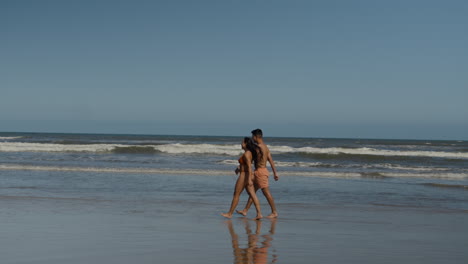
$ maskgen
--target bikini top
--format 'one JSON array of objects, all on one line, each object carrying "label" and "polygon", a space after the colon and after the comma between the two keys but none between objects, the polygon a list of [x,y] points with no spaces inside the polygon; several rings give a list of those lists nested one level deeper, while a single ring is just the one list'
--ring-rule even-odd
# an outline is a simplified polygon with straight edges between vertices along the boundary
[{"label": "bikini top", "polygon": [[244,155],[242,155],[239,159],[238,161],[240,165],[245,165],[245,162],[243,158],[244,158]]}]

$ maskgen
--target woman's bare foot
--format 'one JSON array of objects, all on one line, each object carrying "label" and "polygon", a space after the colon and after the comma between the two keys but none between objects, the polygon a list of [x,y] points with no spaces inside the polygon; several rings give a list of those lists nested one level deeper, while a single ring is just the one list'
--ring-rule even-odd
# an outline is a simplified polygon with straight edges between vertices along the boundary
[{"label": "woman's bare foot", "polygon": [[270,215],[266,216],[266,218],[277,218],[278,216],[277,212],[273,212],[275,213],[271,213]]},{"label": "woman's bare foot", "polygon": [[253,219],[255,220],[259,220],[263,218],[264,217],[260,214],[256,214],[258,215]]},{"label": "woman's bare foot", "polygon": [[226,213],[221,213],[222,216],[227,218],[230,219],[232,218],[232,214]]},{"label": "woman's bare foot", "polygon": [[236,210],[237,213],[242,215],[245,216],[247,215],[247,212],[244,210]]}]

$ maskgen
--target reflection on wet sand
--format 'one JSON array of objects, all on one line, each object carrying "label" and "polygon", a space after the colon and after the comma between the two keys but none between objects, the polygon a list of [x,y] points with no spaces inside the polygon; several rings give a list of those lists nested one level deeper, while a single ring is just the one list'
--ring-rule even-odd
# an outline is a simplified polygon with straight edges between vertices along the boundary
[{"label": "reflection on wet sand", "polygon": [[[226,221],[227,225],[232,241],[234,259],[233,263],[238,264],[254,264],[275,263],[277,260],[276,250],[274,250],[269,262],[269,249],[271,246],[276,226],[276,218],[266,222],[260,221],[251,221],[256,223],[252,224],[248,219],[242,219],[241,222],[244,226],[247,237],[247,247],[240,247],[239,237],[234,229],[232,220]],[[268,233],[262,234],[262,224],[270,226]],[[250,224],[255,225],[255,232],[253,233]]]}]

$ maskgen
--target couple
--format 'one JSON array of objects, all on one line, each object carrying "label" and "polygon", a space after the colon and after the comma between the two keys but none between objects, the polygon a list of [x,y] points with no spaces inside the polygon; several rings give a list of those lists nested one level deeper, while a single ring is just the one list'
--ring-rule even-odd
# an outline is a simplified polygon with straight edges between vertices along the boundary
[{"label": "couple", "polygon": [[[262,218],[259,201],[256,195],[256,190],[261,189],[267,200],[271,208],[272,213],[266,217],[269,218],[276,218],[278,215],[274,201],[269,189],[268,175],[268,171],[266,167],[268,161],[270,164],[274,174],[275,182],[279,179],[272,157],[268,148],[263,141],[263,134],[261,129],[256,129],[252,131],[252,138],[245,137],[242,143],[242,149],[246,152],[239,158],[239,166],[235,171],[239,176],[236,183],[234,191],[233,198],[229,212],[221,214],[223,216],[227,218],[232,218],[234,211],[238,204],[240,195],[245,188],[250,196],[245,208],[241,211],[237,210],[236,212],[244,216],[246,216],[250,206],[254,203],[257,212],[256,221]],[[255,163],[255,171],[252,170],[252,163]]]}]

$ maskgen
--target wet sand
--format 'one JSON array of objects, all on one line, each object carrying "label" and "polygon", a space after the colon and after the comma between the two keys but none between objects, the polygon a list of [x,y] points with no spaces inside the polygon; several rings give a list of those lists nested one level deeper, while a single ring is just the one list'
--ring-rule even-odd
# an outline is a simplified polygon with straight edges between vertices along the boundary
[{"label": "wet sand", "polygon": [[182,201],[161,201],[148,205],[146,209],[128,210],[128,204],[119,204],[112,201],[101,201],[28,198],[10,198],[2,197],[0,215],[2,226],[0,234],[0,254],[4,263],[227,263],[282,263],[466,263],[468,256],[466,249],[468,242],[467,233],[468,213],[460,211],[430,211],[412,208],[385,207],[377,208],[334,206],[313,206],[293,204],[278,204],[282,214],[278,219],[257,221],[235,216],[232,220],[226,220],[216,214],[227,206],[221,203],[201,204]]},{"label": "wet sand", "polygon": [[[227,210],[232,194],[231,178],[209,176],[205,177],[129,175],[123,176],[90,174],[83,176],[55,174],[14,174],[14,184],[0,188],[0,255],[2,264],[14,264],[33,263],[38,264],[75,263],[321,263],[468,263],[468,211],[463,209],[436,207],[418,207],[393,204],[362,202],[344,202],[335,198],[328,200],[323,197],[350,195],[349,200],[356,200],[356,194],[343,192],[355,183],[362,187],[364,182],[354,182],[343,180],[317,179],[310,183],[314,188],[293,199],[286,196],[291,189],[296,191],[310,179],[295,178],[283,179],[282,185],[273,185],[273,194],[277,196],[277,204],[280,214],[279,219],[254,221],[255,211],[249,212],[248,218],[234,216],[232,220],[226,220],[218,214]],[[268,205],[260,194],[264,214],[268,214]],[[455,189],[459,198],[468,193],[462,189]],[[214,192],[197,191],[201,185]],[[373,189],[385,184],[375,180]],[[318,191],[330,188],[326,196]],[[420,186],[429,190],[439,191],[438,188]],[[156,185],[165,188],[157,189],[147,187]],[[247,197],[244,193],[240,205],[244,203]],[[450,190],[443,188],[441,195]],[[4,173],[3,180],[8,178]]]}]

